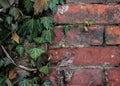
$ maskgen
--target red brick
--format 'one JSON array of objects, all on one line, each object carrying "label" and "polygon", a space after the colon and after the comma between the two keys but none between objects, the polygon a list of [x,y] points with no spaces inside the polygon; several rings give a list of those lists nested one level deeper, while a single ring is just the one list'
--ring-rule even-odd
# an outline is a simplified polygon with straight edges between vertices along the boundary
[{"label": "red brick", "polygon": [[[66,83],[67,85],[68,86],[102,86],[102,70],[98,69],[77,69],[75,70],[76,69],[72,70],[73,72],[72,78],[65,82],[68,82]],[[57,73],[55,69],[53,69],[51,73],[50,75],[49,73],[48,79],[52,82],[52,86],[57,86],[57,77],[58,77]],[[69,70],[64,69],[65,73],[68,71],[70,70],[68,69]],[[65,81],[67,79],[66,77]]]},{"label": "red brick", "polygon": [[57,43],[61,41],[64,35],[63,30],[64,29],[60,26],[56,27],[55,27],[54,31],[56,36],[55,35],[54,43]]},{"label": "red brick", "polygon": [[83,23],[87,20],[92,20],[96,22],[96,24],[119,24],[120,22],[120,5],[110,5],[94,4],[87,4],[83,5],[77,4],[65,4],[67,5],[59,6],[57,13],[54,16],[54,21],[55,23],[64,24],[69,23],[67,24],[78,23]]},{"label": "red brick", "polygon": [[85,31],[80,31],[84,28],[82,27],[75,27],[71,28],[71,29],[67,34],[65,38],[65,43],[63,44],[69,46],[73,46],[77,47],[78,45],[78,47],[82,45],[82,46],[86,47],[92,45],[101,45],[103,42],[103,31],[104,27],[100,26],[90,26],[92,27],[87,27],[88,31],[84,32]]},{"label": "red brick", "polygon": [[116,44],[120,44],[120,26],[110,26],[106,27],[106,44],[111,44],[112,45]]},{"label": "red brick", "polygon": [[71,81],[70,81],[68,86],[102,86],[102,71],[98,69],[85,69],[81,70],[75,70]]},{"label": "red brick", "polygon": [[[63,32],[63,29],[65,28],[59,27],[61,28],[56,28],[55,31],[56,37],[53,45],[49,46],[52,47],[53,47],[60,44],[65,45],[61,47],[72,47],[70,46],[75,47],[87,47],[91,45],[102,45],[103,41],[103,33],[104,27],[102,26],[95,26],[87,27],[88,31],[82,31],[83,27],[84,26],[80,26],[74,27],[76,26],[71,26],[70,32],[69,30],[64,37],[63,34],[64,36]],[[64,42],[63,40],[62,43],[60,42],[63,38]]]},{"label": "red brick", "polygon": [[108,73],[108,78],[110,86],[120,86],[120,69],[112,69],[106,72]]},{"label": "red brick", "polygon": [[66,3],[70,3],[81,4],[86,3],[84,4],[89,3],[105,3],[105,0],[66,0]]},{"label": "red brick", "polygon": [[54,63],[55,63],[59,61],[61,58],[66,57],[67,57],[72,60],[73,64],[78,65],[101,65],[105,64],[112,65],[118,65],[120,62],[120,53],[119,55],[120,51],[120,48],[116,47],[91,47],[87,48],[78,48],[72,49],[68,48],[70,49],[60,48],[62,49],[49,50],[49,54],[50,52],[53,56],[52,60],[50,61]]},{"label": "red brick", "polygon": [[70,3],[81,4],[86,4],[86,3],[88,4],[93,3],[91,4],[96,3],[104,3],[102,4],[109,3],[119,3],[120,1],[120,0],[66,0],[66,3]]},{"label": "red brick", "polygon": [[48,79],[51,81],[52,85],[53,86],[57,86],[57,82],[56,84],[57,80],[57,74],[55,69],[52,69],[51,73],[49,74]]}]

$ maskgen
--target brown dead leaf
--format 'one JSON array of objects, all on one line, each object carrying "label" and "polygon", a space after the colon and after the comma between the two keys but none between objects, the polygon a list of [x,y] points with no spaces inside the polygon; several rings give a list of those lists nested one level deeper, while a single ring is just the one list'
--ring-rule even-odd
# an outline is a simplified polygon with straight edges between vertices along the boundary
[{"label": "brown dead leaf", "polygon": [[15,68],[9,71],[8,78],[11,80],[15,79],[17,77],[17,73],[18,69],[16,66]]},{"label": "brown dead leaf", "polygon": [[12,35],[11,39],[15,41],[15,42],[19,44],[19,40],[20,38],[16,32],[13,32]]},{"label": "brown dead leaf", "polygon": [[42,12],[46,7],[49,0],[32,0],[34,3],[34,14],[36,15]]}]

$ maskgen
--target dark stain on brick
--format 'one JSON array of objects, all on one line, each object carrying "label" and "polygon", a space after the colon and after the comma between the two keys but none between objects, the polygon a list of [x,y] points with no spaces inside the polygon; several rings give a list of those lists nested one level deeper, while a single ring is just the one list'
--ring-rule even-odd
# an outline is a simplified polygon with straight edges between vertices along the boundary
[{"label": "dark stain on brick", "polygon": [[103,4],[101,3],[106,3],[106,0],[96,0],[96,2],[100,4],[100,3]]},{"label": "dark stain on brick", "polygon": [[109,34],[105,34],[106,40],[105,38],[106,43],[108,43],[115,42],[117,38],[116,37],[116,36]]},{"label": "dark stain on brick", "polygon": [[[114,9],[106,9],[105,14],[105,15],[107,18],[108,23],[113,24],[115,22],[117,21],[115,20],[120,20],[120,13],[119,15],[120,11],[120,10],[116,8],[112,8]],[[115,16],[116,18],[115,14],[118,14],[116,19]]]},{"label": "dark stain on brick", "polygon": [[91,42],[90,40],[91,45],[97,44],[95,43],[94,42],[95,38],[96,39],[100,42],[102,42],[100,44],[104,43],[103,42],[103,36],[100,35],[103,34],[103,30],[90,30],[90,34],[93,36]]},{"label": "dark stain on brick", "polygon": [[107,0],[106,3],[119,3],[120,1],[120,0]]},{"label": "dark stain on brick", "polygon": [[84,27],[80,26],[82,27],[74,28],[76,29],[71,29],[71,32],[69,34],[70,34],[75,38],[71,39],[72,38],[68,35],[66,36],[65,39],[68,44],[77,44],[75,45],[80,44],[81,44],[85,46],[95,45],[99,45],[103,43],[103,35],[102,37],[103,33],[103,29],[102,28],[98,29],[91,30],[84,32],[80,30]]},{"label": "dark stain on brick", "polygon": [[66,16],[67,17],[69,18],[65,18],[70,20],[72,20],[67,22],[72,22],[76,21],[76,19],[82,22],[83,24],[84,22],[84,21],[93,19],[89,17],[91,15],[89,11],[85,10],[82,10],[82,9],[77,12],[75,13],[68,12]]}]

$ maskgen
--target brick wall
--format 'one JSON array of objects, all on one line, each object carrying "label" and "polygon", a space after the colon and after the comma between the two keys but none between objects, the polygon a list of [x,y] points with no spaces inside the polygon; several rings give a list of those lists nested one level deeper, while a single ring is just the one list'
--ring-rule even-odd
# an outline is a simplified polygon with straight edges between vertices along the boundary
[{"label": "brick wall", "polygon": [[[52,55],[52,59],[51,61],[53,64],[53,68],[52,72],[49,77],[52,82],[53,86],[59,86],[59,85],[55,83],[59,81],[59,77],[58,70],[64,70],[66,76],[69,71],[72,71],[72,76],[73,77],[68,80],[65,79],[68,77],[64,77],[67,84],[67,86],[120,86],[120,46],[119,48],[120,42],[120,0],[67,0],[65,5],[61,6],[59,6],[57,13],[53,16],[54,22],[58,25],[54,30],[56,34],[56,37],[54,41],[54,44],[49,47],[50,48],[49,53],[53,54]],[[81,25],[87,20],[93,20],[95,23],[95,25],[87,27],[88,31],[82,31],[83,26]],[[71,28],[69,32],[65,35],[64,36],[63,30],[64,25],[71,25]]]}]

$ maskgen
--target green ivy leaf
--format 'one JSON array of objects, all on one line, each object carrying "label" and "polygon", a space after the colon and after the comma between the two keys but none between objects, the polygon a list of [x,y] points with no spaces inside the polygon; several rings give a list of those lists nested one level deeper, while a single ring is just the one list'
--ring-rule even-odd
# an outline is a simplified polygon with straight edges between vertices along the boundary
[{"label": "green ivy leaf", "polygon": [[18,23],[16,22],[17,23],[10,25],[12,26],[11,29],[13,31],[17,31],[18,29]]},{"label": "green ivy leaf", "polygon": [[32,86],[32,81],[27,79],[23,79],[18,82],[19,86]]},{"label": "green ivy leaf", "polygon": [[11,16],[7,16],[6,18],[6,22],[9,24],[11,24],[11,23],[13,19]]},{"label": "green ivy leaf", "polygon": [[29,13],[33,8],[33,4],[31,0],[23,0],[24,5],[27,12]]},{"label": "green ivy leaf", "polygon": [[43,66],[38,70],[42,73],[45,74],[49,74],[51,70],[48,66]]},{"label": "green ivy leaf", "polygon": [[57,4],[59,4],[59,0],[52,0],[52,3]]},{"label": "green ivy leaf", "polygon": [[55,37],[55,33],[51,30],[45,30],[42,32],[42,36],[47,42],[52,43]]},{"label": "green ivy leaf", "polygon": [[65,0],[53,0],[49,3],[49,7],[53,14],[55,14],[58,8],[58,6],[59,2],[62,6],[64,4]]},{"label": "green ivy leaf", "polygon": [[91,25],[95,24],[95,22],[91,20],[92,21],[86,21],[84,22],[86,26],[93,26]]},{"label": "green ivy leaf", "polygon": [[67,72],[66,73],[66,77],[69,81],[71,79],[73,75],[73,71],[69,71]]},{"label": "green ivy leaf", "polygon": [[58,8],[57,5],[59,3],[58,0],[53,0],[49,3],[49,7],[53,14],[55,14]]},{"label": "green ivy leaf", "polygon": [[35,84],[36,82],[36,84],[40,81],[40,77],[34,77],[33,80]]},{"label": "green ivy leaf", "polygon": [[62,6],[63,4],[64,6],[65,0],[59,0],[59,2]]},{"label": "green ivy leaf", "polygon": [[16,21],[19,17],[20,15],[19,9],[15,7],[14,7],[10,9],[9,14],[13,16]]},{"label": "green ivy leaf", "polygon": [[45,39],[40,37],[37,37],[33,39],[37,44],[41,44],[46,43],[46,40]]},{"label": "green ivy leaf", "polygon": [[40,20],[43,25],[46,29],[53,29],[53,21],[51,17],[44,17],[40,18]]},{"label": "green ivy leaf", "polygon": [[43,84],[41,85],[44,86],[52,86],[51,83],[51,81],[49,80],[45,80]]},{"label": "green ivy leaf", "polygon": [[33,67],[36,67],[36,61],[32,60],[31,59],[31,63]]},{"label": "green ivy leaf", "polygon": [[45,53],[45,50],[41,48],[32,48],[28,51],[29,55],[33,58],[32,59],[36,61],[41,54]]},{"label": "green ivy leaf", "polygon": [[20,56],[21,58],[24,54],[25,50],[23,46],[21,45],[20,45],[16,47],[16,50]]},{"label": "green ivy leaf", "polygon": [[4,62],[1,58],[0,61],[0,69],[4,64]]},{"label": "green ivy leaf", "polygon": [[0,85],[2,86],[6,86],[6,78],[2,76],[1,78],[0,76]]},{"label": "green ivy leaf", "polygon": [[33,86],[41,86],[38,84],[33,84]]},{"label": "green ivy leaf", "polygon": [[29,36],[33,38],[30,39],[33,39],[34,38],[38,36],[36,35],[42,31],[41,25],[38,19],[30,19],[25,22],[24,23],[20,31],[19,30],[19,34],[23,34],[21,35],[26,36],[26,34],[31,35]]},{"label": "green ivy leaf", "polygon": [[70,32],[71,26],[67,25],[65,26],[64,27],[64,33],[66,36],[66,34],[69,30]]},{"label": "green ivy leaf", "polygon": [[1,17],[0,19],[0,23],[4,21]]}]

